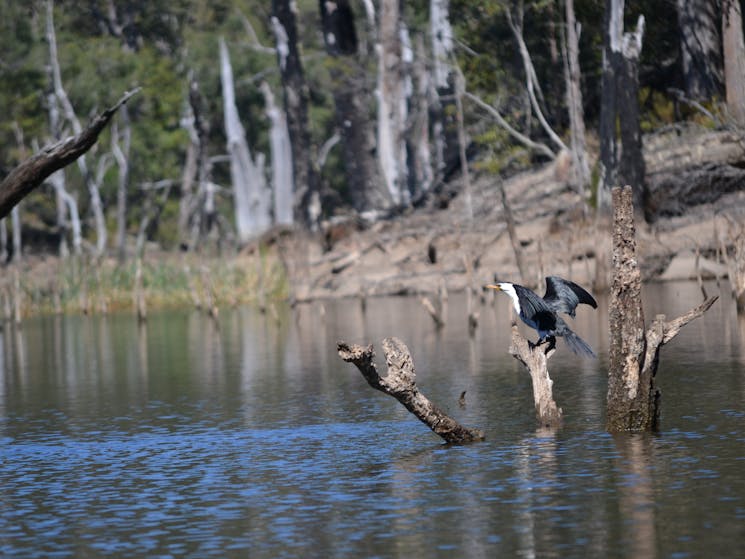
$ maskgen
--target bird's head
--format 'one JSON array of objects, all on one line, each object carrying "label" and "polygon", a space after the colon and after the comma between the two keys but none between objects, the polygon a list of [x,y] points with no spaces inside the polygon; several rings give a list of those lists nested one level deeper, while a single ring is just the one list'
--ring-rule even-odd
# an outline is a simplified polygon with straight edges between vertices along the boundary
[{"label": "bird's head", "polygon": [[487,288],[496,290],[501,291],[505,291],[508,285],[512,285],[504,282],[496,282],[498,283],[486,285],[485,287]]}]

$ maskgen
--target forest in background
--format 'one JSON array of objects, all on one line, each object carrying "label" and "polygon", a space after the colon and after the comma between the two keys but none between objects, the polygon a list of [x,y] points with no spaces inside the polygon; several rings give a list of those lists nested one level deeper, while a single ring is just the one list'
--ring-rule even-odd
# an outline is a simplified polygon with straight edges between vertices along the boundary
[{"label": "forest in background", "polygon": [[646,200],[641,134],[689,119],[707,128],[739,129],[745,105],[741,3],[728,0],[646,0],[422,1],[403,3],[392,0],[284,1],[224,0],[19,2],[2,0],[0,79],[0,176],[5,177],[13,167],[43,146],[71,134],[128,90],[140,88],[85,157],[56,174],[27,198],[0,224],[0,258],[9,262],[25,253],[114,257],[121,263],[141,253],[147,244],[166,251],[224,254],[281,225],[314,235],[341,216],[361,216],[369,222],[394,217],[411,208],[443,205],[454,195],[469,197],[469,171],[505,177],[545,161],[567,159],[567,181],[588,207],[607,205],[609,187],[620,182],[634,185],[641,208]]}]

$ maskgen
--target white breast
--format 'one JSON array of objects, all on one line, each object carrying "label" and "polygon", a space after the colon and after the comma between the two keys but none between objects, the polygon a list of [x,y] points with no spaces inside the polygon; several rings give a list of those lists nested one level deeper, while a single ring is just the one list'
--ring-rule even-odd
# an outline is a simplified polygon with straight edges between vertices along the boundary
[{"label": "white breast", "polygon": [[518,315],[520,314],[520,306],[518,297],[515,289],[512,284],[506,283],[500,283],[499,285],[502,291],[506,293],[511,299],[515,310]]}]

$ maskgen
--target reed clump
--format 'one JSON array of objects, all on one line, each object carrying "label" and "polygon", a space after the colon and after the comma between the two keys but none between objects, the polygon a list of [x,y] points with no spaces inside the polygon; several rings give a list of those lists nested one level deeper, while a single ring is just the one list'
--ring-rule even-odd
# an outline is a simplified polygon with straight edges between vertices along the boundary
[{"label": "reed clump", "polygon": [[66,313],[100,314],[118,311],[138,311],[137,306],[145,301],[148,309],[210,306],[209,311],[215,307],[245,304],[262,304],[266,301],[287,299],[288,283],[282,262],[270,251],[257,251],[248,255],[238,255],[225,258],[164,253],[149,255],[139,262],[140,271],[138,276],[138,262],[134,259],[122,265],[114,259],[55,258],[27,259],[22,263],[9,265],[0,277],[0,300],[7,309],[17,309],[13,313],[25,317],[41,314]]}]

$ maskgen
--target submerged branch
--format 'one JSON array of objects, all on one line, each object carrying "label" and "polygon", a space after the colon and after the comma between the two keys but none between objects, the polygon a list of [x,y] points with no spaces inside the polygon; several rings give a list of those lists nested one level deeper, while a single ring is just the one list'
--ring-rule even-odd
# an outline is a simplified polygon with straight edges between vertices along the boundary
[{"label": "submerged branch", "polygon": [[374,352],[372,344],[365,347],[357,345],[350,345],[342,341],[338,343],[337,348],[340,357],[345,361],[355,365],[371,387],[397,399],[408,410],[448,443],[464,443],[484,440],[484,434],[482,430],[466,428],[447,415],[437,406],[423,395],[416,386],[413,360],[406,345],[399,339],[391,337],[383,340],[382,344],[388,370],[385,378],[379,375],[374,360]]}]

